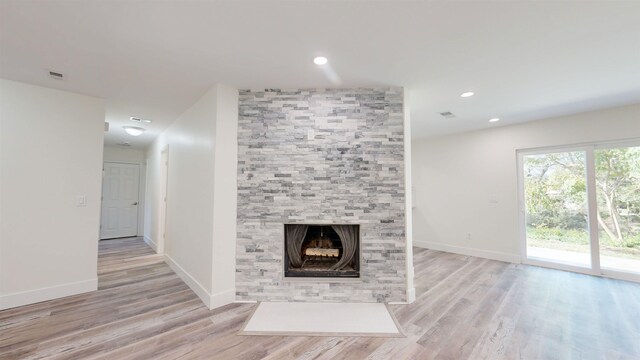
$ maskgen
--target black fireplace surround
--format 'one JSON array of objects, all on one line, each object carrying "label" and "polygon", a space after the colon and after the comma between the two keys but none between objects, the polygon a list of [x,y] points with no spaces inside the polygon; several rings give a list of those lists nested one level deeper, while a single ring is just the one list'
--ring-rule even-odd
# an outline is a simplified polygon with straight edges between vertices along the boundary
[{"label": "black fireplace surround", "polygon": [[284,243],[285,247],[284,258],[284,277],[342,278],[360,278],[360,226],[351,224],[284,224]]}]

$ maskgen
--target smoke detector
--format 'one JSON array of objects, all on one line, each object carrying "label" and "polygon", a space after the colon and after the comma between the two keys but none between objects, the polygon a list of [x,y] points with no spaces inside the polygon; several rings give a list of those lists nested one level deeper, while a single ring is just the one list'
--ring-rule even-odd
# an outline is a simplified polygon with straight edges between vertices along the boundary
[{"label": "smoke detector", "polygon": [[447,111],[445,112],[440,112],[439,115],[443,116],[443,117],[448,119],[457,117],[452,113],[453,112]]}]

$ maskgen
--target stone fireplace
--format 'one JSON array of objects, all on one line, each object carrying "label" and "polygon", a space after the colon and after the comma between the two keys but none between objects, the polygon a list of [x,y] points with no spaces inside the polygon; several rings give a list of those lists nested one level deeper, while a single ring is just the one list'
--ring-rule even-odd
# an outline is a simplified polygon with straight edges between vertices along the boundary
[{"label": "stone fireplace", "polygon": [[338,278],[358,278],[360,262],[359,246],[360,242],[359,225],[346,224],[326,225],[300,224],[285,224],[284,235],[284,277]]},{"label": "stone fireplace", "polygon": [[[349,88],[345,89],[259,90],[239,90],[237,203],[236,300],[245,301],[401,302],[407,300],[407,212],[405,158],[405,127],[404,92],[402,88]],[[357,244],[347,250],[337,225],[349,225],[348,231],[357,234]],[[286,242],[294,240],[298,242],[291,249]]]}]

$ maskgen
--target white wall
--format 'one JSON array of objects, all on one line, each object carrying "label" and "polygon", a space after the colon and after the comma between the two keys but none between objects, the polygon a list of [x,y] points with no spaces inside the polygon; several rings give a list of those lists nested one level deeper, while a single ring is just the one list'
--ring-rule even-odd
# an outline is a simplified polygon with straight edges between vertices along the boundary
[{"label": "white wall", "polygon": [[412,303],[416,298],[414,282],[413,247],[413,219],[412,189],[412,148],[410,112],[409,104],[410,102],[409,91],[404,87],[404,99],[403,103],[404,123],[404,143],[405,187],[405,205],[406,209],[405,215],[406,239],[407,286],[407,302]]},{"label": "white wall", "polygon": [[105,146],[103,154],[103,162],[120,162],[129,163],[140,164],[144,163],[144,151],[135,149]]},{"label": "white wall", "polygon": [[[103,136],[105,109],[104,102],[96,98],[0,79],[0,309],[18,306],[97,289],[97,249],[99,230]],[[77,206],[77,196],[86,196],[86,206]]]},{"label": "white wall", "polygon": [[236,235],[237,201],[237,168],[238,134],[237,130],[238,122],[238,90],[231,88],[217,85],[217,103],[216,126],[214,186],[213,249],[212,274],[212,297],[210,308],[227,304],[235,300]]},{"label": "white wall", "polygon": [[167,193],[166,240],[163,247],[168,263],[210,308],[229,303],[235,299],[235,221],[237,142],[237,90],[217,85],[212,88],[163,132],[146,151],[148,174],[146,193],[145,220],[145,237],[156,243],[161,242],[160,206],[161,202],[160,185],[160,159],[162,150],[169,146],[169,168]]},{"label": "white wall", "polygon": [[517,169],[516,150],[532,148],[636,138],[640,138],[640,104],[537,121],[523,124],[413,141],[413,184],[416,194],[416,203],[413,213],[414,245],[440,250],[515,262],[520,262],[520,247],[518,218]]},{"label": "white wall", "polygon": [[139,186],[138,225],[137,236],[143,236],[144,230],[144,212],[146,176],[146,168],[144,151],[135,149],[115,147],[109,147],[105,146],[103,150],[103,162],[110,162],[136,164],[139,165],[140,171]]},{"label": "white wall", "polygon": [[211,290],[213,211],[214,150],[215,132],[215,89],[212,89],[177,119],[152,144],[146,152],[148,169],[147,208],[145,222],[145,236],[157,243],[162,241],[160,222],[160,153],[169,143],[169,172],[168,176],[166,228],[164,250],[170,265],[180,267],[177,272],[186,273],[190,278],[185,280],[201,298],[206,297]]}]

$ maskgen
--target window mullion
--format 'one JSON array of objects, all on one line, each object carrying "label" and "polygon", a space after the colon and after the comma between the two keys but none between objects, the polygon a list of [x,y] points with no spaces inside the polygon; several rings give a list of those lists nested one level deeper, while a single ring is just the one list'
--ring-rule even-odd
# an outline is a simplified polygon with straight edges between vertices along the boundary
[{"label": "window mullion", "polygon": [[586,149],[586,165],[587,187],[588,218],[589,220],[589,229],[592,269],[599,274],[601,273],[599,252],[600,248],[599,243],[599,236],[597,215],[598,215],[597,211],[596,178],[594,146],[591,146]]}]

